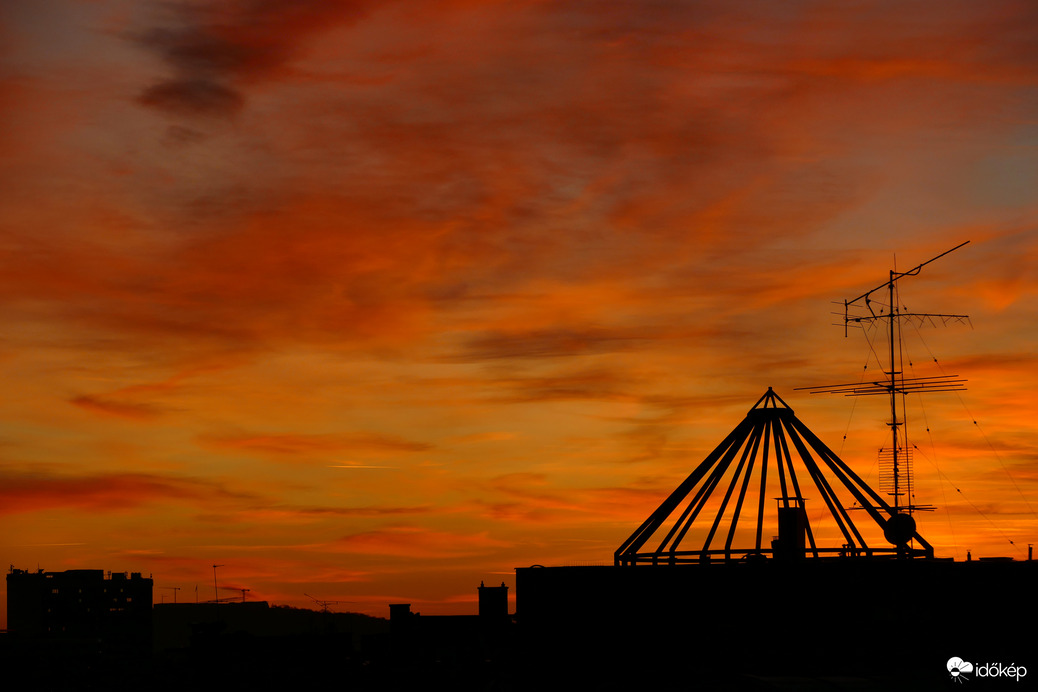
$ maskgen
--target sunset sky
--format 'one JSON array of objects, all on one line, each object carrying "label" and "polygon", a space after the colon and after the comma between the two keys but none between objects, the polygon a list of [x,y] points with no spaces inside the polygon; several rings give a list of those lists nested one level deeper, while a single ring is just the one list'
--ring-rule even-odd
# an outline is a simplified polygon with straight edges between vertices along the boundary
[{"label": "sunset sky", "polygon": [[479,581],[514,585],[513,567],[535,564],[611,564],[613,551],[772,386],[822,440],[874,483],[877,449],[888,442],[885,399],[811,396],[794,387],[855,381],[882,371],[860,330],[845,338],[836,304],[965,241],[972,242],[901,282],[901,302],[912,311],[969,314],[971,323],[907,328],[905,348],[915,375],[955,374],[968,379],[968,391],[910,400],[909,425],[916,445],[917,501],[938,506],[918,523],[939,556],[1006,555],[1022,559],[1038,535],[1038,354],[1038,7],[1032,2],[641,2],[270,0],[37,0],[0,4],[0,559],[19,569],[140,571],[155,576],[155,601],[211,599],[215,563],[223,598],[249,587],[249,597],[303,607],[317,599],[341,601],[335,608],[386,616],[393,601],[425,613],[473,613]]}]

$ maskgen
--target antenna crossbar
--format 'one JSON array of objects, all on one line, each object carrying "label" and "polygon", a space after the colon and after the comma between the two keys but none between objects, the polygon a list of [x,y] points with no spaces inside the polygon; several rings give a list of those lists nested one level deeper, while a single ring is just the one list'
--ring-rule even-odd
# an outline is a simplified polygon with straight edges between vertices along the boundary
[{"label": "antenna crossbar", "polygon": [[[942,326],[946,326],[950,323],[965,324],[972,326],[969,315],[929,313],[915,313],[899,312],[894,316],[907,322],[913,322],[921,326],[927,324],[936,326],[936,320],[940,321]],[[846,321],[852,326],[888,319],[892,316],[888,313],[881,313],[877,315],[870,315],[854,316],[849,314],[845,314]]]},{"label": "antenna crossbar", "polygon": [[841,394],[848,396],[888,395],[892,392],[902,394],[940,392],[965,391],[967,379],[962,379],[955,375],[905,378],[895,378],[892,385],[890,380],[801,387],[795,389],[805,391],[811,394]]},{"label": "antenna crossbar", "polygon": [[971,241],[966,241],[928,260],[905,272],[901,272],[891,271],[889,280],[853,299],[845,302],[846,305],[851,305],[862,299],[867,299],[869,295],[877,291],[888,287],[890,283],[906,276],[914,276],[918,274],[922,267],[968,244]]}]

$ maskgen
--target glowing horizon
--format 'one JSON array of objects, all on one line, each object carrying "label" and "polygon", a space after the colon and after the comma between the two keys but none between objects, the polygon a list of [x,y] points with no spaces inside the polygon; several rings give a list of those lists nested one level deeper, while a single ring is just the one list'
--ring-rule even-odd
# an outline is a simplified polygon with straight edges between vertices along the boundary
[{"label": "glowing horizon", "polygon": [[915,375],[954,374],[967,379],[967,392],[909,400],[918,503],[938,506],[918,527],[941,557],[1006,555],[1023,560],[1038,531],[1035,376],[1038,290],[1038,69],[1036,9],[1022,2],[820,3],[501,3],[450,0],[208,3],[50,0],[0,8],[0,244],[5,396],[0,404],[0,507],[4,561],[19,569],[99,569],[153,574],[157,603],[167,586],[208,599],[216,563],[225,597],[248,587],[249,598],[308,608],[311,595],[380,617],[397,601],[427,613],[473,613],[479,582],[514,584],[514,566],[603,562],[772,387],[814,432],[867,480],[887,433],[885,400],[811,396],[794,388],[850,380],[882,368],[859,331],[846,340],[834,305],[968,239],[971,243],[903,282],[900,299],[915,311],[969,314],[972,324],[906,331],[906,354]]}]

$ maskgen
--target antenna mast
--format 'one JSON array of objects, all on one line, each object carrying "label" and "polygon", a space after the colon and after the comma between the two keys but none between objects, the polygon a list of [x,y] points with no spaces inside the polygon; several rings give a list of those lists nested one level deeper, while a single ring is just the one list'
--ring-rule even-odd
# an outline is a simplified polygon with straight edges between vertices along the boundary
[{"label": "antenna mast", "polygon": [[214,564],[212,565],[214,572],[214,602],[219,604],[219,598],[217,582],[217,568],[225,566],[221,564]]},{"label": "antenna mast", "polygon": [[[971,241],[966,241],[904,272],[891,269],[887,281],[855,298],[843,301],[845,337],[850,326],[863,327],[867,324],[883,321],[887,322],[889,367],[887,381],[801,388],[816,393],[841,393],[849,396],[888,395],[890,404],[891,449],[879,451],[882,464],[890,473],[889,485],[896,514],[905,509],[909,515],[916,510],[932,509],[931,506],[913,505],[911,491],[910,455],[907,445],[902,445],[899,430],[905,423],[905,398],[908,393],[964,391],[964,380],[955,375],[928,377],[904,377],[901,331],[902,321],[917,320],[920,324],[940,320],[942,324],[970,321],[967,315],[901,312],[897,298],[897,282],[906,277],[919,275],[923,267],[948,254],[967,245]],[[885,289],[889,300],[889,310],[877,313],[873,308],[872,295]],[[852,314],[853,310],[867,309],[868,314]],[[898,413],[898,396],[902,400],[900,420]],[[902,495],[909,495],[906,503],[901,502]]]}]

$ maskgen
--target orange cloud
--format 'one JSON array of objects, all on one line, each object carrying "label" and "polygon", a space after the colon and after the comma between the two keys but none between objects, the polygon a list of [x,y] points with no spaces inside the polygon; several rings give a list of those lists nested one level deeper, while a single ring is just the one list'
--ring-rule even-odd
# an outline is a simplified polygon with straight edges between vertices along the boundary
[{"label": "orange cloud", "polygon": [[253,452],[275,457],[290,457],[310,455],[322,455],[341,452],[359,453],[369,456],[384,456],[407,452],[427,451],[432,448],[430,444],[410,441],[390,436],[367,433],[333,434],[311,435],[289,434],[262,434],[204,435],[199,437],[199,441],[208,446],[225,450]]},{"label": "orange cloud", "polygon": [[344,536],[335,542],[334,549],[345,552],[403,557],[446,559],[478,554],[508,546],[508,543],[490,538],[486,531],[470,534],[437,531],[418,526],[399,526]]},{"label": "orange cloud", "polygon": [[142,403],[123,402],[94,396],[83,395],[71,399],[70,403],[89,411],[134,420],[151,420],[161,415],[162,409],[154,405]]}]

